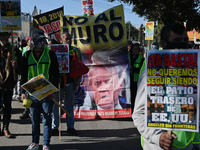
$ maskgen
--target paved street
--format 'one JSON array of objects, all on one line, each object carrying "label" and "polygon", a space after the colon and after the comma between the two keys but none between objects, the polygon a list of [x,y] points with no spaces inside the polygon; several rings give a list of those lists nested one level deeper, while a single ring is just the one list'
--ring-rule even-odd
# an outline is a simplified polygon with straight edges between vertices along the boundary
[{"label": "paved street", "polygon": [[[137,130],[134,126],[131,118],[123,119],[104,119],[94,120],[76,119],[75,127],[79,132],[79,136],[71,136],[67,134],[66,130],[66,126],[65,119],[62,118],[61,131],[61,138],[59,141],[59,136],[53,136],[51,139],[51,150],[133,150],[133,149],[137,150],[141,150],[140,141],[140,136]],[[14,139],[9,139],[3,136],[0,136],[0,150],[26,150],[27,146],[31,143],[31,119],[25,120],[20,120],[19,117],[22,113],[24,108],[21,102],[14,100],[12,106],[13,106],[12,117],[10,127],[10,131],[17,137]],[[41,122],[41,124],[40,149],[42,149],[42,142],[43,138],[42,136],[43,130],[43,126]],[[1,126],[2,128],[2,121]]]}]

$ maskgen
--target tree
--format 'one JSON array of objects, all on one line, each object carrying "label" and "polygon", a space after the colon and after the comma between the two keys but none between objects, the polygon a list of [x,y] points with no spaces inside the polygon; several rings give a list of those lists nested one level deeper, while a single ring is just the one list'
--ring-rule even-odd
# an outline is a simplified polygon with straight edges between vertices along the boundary
[{"label": "tree", "polygon": [[154,38],[153,43],[155,41],[159,43],[160,43],[160,34],[162,27],[163,29],[164,24],[159,24],[155,27],[154,28]]},{"label": "tree", "polygon": [[[186,21],[187,21],[187,30],[191,31],[194,27],[197,31],[200,31],[200,15],[199,11],[200,5],[200,0],[117,0],[123,2],[130,5],[134,5],[132,11],[139,15],[139,17],[146,17],[144,18],[150,21],[158,21],[158,24],[163,23],[161,24],[166,24],[171,23],[176,21],[177,22],[182,23]],[[111,2],[116,1],[114,0],[107,0]]]},{"label": "tree", "polygon": [[126,31],[127,39],[134,40],[138,40],[138,36],[139,32],[136,28],[136,27],[133,26],[129,20],[128,23],[127,21],[125,25],[126,27]]},{"label": "tree", "polygon": [[140,26],[140,27],[138,41],[141,43],[139,44],[143,44],[144,38],[143,37],[143,33],[144,27],[142,23]]}]

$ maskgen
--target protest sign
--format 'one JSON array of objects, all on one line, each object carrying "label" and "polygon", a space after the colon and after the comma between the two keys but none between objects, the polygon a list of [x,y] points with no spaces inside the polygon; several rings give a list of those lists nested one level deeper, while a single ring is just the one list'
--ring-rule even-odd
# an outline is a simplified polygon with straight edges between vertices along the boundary
[{"label": "protest sign", "polygon": [[21,1],[19,0],[0,0],[1,10],[0,8],[1,18],[1,31],[6,31],[17,30],[21,30]]},{"label": "protest sign", "polygon": [[199,70],[198,68],[200,55],[198,50],[193,50],[189,49],[187,50],[170,50],[158,51],[156,50],[148,51],[147,55],[146,68],[147,83],[146,90],[147,93],[145,117],[146,127],[148,128],[152,128],[168,130],[181,130],[185,131],[198,132],[199,128],[199,82],[198,84],[199,76]]},{"label": "protest sign", "polygon": [[44,30],[47,35],[48,33],[48,38],[50,39],[54,39],[59,42],[60,40],[60,17],[58,16],[63,15],[63,7],[57,9],[44,13],[43,13],[39,15],[34,16],[33,18],[39,26],[40,28]]},{"label": "protest sign", "polygon": [[69,68],[70,70],[69,63],[69,45],[67,44],[51,44],[50,46],[50,50],[54,51],[56,53],[58,61],[59,67],[59,72],[62,73],[69,73]]},{"label": "protest sign", "polygon": [[33,96],[39,100],[41,100],[48,96],[49,95],[59,90],[49,81],[41,74],[42,75],[39,75],[33,78],[27,82],[22,85],[21,87],[24,89]]},{"label": "protest sign", "polygon": [[82,0],[82,4],[83,14],[85,16],[89,16],[94,15],[94,9],[93,4],[93,0]]},{"label": "protest sign", "polygon": [[68,16],[70,15],[61,16],[60,20],[61,26],[61,33],[65,32],[69,32],[72,37],[72,45],[80,48],[82,56],[82,60],[89,68],[89,72],[83,76],[80,87],[76,90],[75,95],[75,108],[74,112],[75,118],[116,118],[131,117],[130,91],[129,62],[127,48],[126,49],[127,43],[124,16],[123,6],[121,5],[109,9],[101,13],[90,16]]},{"label": "protest sign", "polygon": [[154,34],[154,22],[145,22],[145,40],[153,40]]}]

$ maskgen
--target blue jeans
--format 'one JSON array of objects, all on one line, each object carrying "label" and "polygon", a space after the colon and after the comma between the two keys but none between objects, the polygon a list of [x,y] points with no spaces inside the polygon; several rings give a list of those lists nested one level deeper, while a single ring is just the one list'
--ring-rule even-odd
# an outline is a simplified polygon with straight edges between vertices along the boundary
[{"label": "blue jeans", "polygon": [[32,123],[32,142],[37,144],[39,143],[40,129],[40,115],[42,112],[42,121],[44,125],[43,124],[44,129],[43,138],[43,145],[49,145],[51,136],[51,115],[53,107],[54,102],[51,100],[47,98],[42,99],[44,100],[39,101],[35,98],[33,96],[29,96],[29,97],[33,102],[30,108],[30,111]]},{"label": "blue jeans", "polygon": [[[63,88],[60,89],[60,100],[62,103],[62,99],[65,98],[64,105],[66,110],[70,115],[72,117],[68,117],[66,114],[66,119],[67,127],[70,128],[74,128],[74,108],[73,110],[74,102],[74,90],[73,92],[74,83],[71,83],[69,84]],[[59,116],[58,107],[55,103],[53,109],[52,129],[58,129],[59,125]],[[55,98],[58,103],[59,99],[59,92],[55,93]],[[64,98],[64,94],[65,92],[65,96]]]}]

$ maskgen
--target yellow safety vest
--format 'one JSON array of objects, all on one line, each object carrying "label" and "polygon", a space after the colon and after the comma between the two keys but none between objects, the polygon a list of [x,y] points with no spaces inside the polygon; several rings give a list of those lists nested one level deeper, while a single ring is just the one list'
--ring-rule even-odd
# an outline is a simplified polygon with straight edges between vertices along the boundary
[{"label": "yellow safety vest", "polygon": [[31,52],[29,56],[27,56],[27,52],[25,53],[25,57],[28,57],[28,80],[29,80],[34,77],[39,75],[42,74],[48,79],[49,79],[49,70],[51,62],[49,54],[49,49],[46,47],[45,47],[39,60],[37,62],[35,59],[33,55],[33,50],[31,50]]}]

